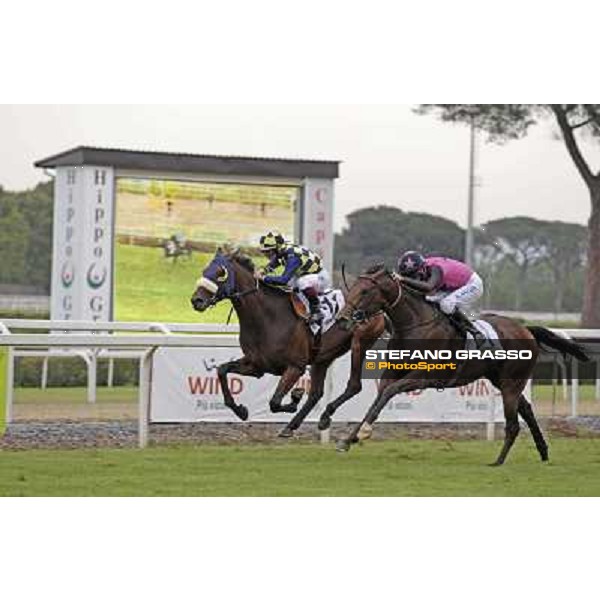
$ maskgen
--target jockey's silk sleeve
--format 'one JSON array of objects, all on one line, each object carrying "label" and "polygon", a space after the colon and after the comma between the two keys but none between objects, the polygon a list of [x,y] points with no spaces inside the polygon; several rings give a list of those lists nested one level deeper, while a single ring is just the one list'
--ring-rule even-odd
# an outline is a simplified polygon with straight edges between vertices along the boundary
[{"label": "jockey's silk sleeve", "polygon": [[265,283],[272,285],[286,285],[294,275],[296,270],[303,264],[300,258],[292,254],[287,254],[285,260],[285,269],[282,275],[278,276],[267,276],[263,279]]},{"label": "jockey's silk sleeve", "polygon": [[264,269],[265,272],[271,272],[277,268],[280,262],[279,256],[275,256],[269,260],[269,262]]}]

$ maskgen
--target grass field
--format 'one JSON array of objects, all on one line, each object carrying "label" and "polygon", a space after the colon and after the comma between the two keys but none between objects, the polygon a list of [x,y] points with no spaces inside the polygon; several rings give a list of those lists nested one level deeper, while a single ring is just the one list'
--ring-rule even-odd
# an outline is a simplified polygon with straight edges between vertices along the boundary
[{"label": "grass field", "polygon": [[29,496],[388,496],[600,496],[600,439],[551,439],[551,463],[540,464],[530,439],[524,436],[517,443],[507,464],[500,469],[487,466],[499,451],[500,443],[420,441],[371,442],[346,454],[338,454],[329,446],[292,443],[288,445],[230,447],[217,446],[152,448],[144,450],[29,451],[3,452],[0,464],[0,495]]},{"label": "grass field", "polygon": [[[32,404],[75,404],[87,402],[87,388],[80,387],[62,388],[48,388],[45,390],[38,388],[29,388],[21,387],[15,389],[15,395],[14,399],[15,403]],[[102,403],[127,403],[136,402],[138,398],[138,391],[136,387],[124,386],[115,387],[111,388],[98,386],[97,391],[97,402]]]},{"label": "grass field", "polygon": [[[125,321],[190,322],[225,323],[230,309],[230,303],[225,301],[202,314],[193,311],[190,300],[195,288],[195,284],[213,255],[194,252],[190,260],[183,258],[176,263],[165,259],[162,249],[122,245],[116,245],[116,303],[115,314],[116,320]],[[234,314],[231,322],[238,322]]]},{"label": "grass field", "polygon": [[[128,194],[119,194],[117,205],[116,230],[119,235],[145,236],[166,239],[175,233],[181,233],[190,241],[219,244],[227,242],[248,246],[256,243],[265,230],[271,228],[281,232],[286,237],[293,235],[294,227],[294,215],[293,202],[289,198],[280,202],[254,202],[244,203],[232,201],[173,198],[147,197]],[[167,213],[167,206],[171,206],[171,211]],[[291,189],[292,194],[296,191]]]},{"label": "grass field", "polygon": [[[203,313],[194,312],[189,301],[195,289],[195,285],[209,261],[213,259],[213,254],[194,252],[191,259],[181,258],[175,263],[164,258],[163,249],[120,244],[116,245],[116,301],[115,312],[116,320],[125,321],[187,322],[200,323],[225,323],[232,305],[227,300]],[[231,323],[237,323],[237,316],[233,313]],[[261,264],[260,256],[257,265]]]}]

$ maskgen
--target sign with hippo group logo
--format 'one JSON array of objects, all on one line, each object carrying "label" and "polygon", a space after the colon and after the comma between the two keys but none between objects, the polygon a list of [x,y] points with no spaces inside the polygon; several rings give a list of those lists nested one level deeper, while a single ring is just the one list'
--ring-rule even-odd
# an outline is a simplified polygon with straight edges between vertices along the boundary
[{"label": "sign with hippo group logo", "polygon": [[[237,418],[224,403],[217,371],[218,365],[241,357],[241,350],[236,348],[186,348],[182,349],[159,349],[154,356],[152,385],[151,422],[238,422]],[[391,400],[378,419],[383,422],[474,422],[503,421],[502,402],[498,392],[484,379],[465,386],[440,392],[433,390],[423,390],[397,396]],[[269,401],[275,390],[279,378],[267,375],[259,380],[231,373],[228,377],[229,387],[236,402],[245,405],[249,411],[249,420],[257,422],[287,422],[291,415],[282,413],[274,414],[269,411]],[[363,391],[339,409],[334,418],[338,422],[360,421],[377,395],[378,380],[363,380]],[[334,363],[330,371],[331,383],[328,394],[318,404],[306,420],[316,422],[326,405],[344,391],[350,371],[350,354],[346,355]],[[307,375],[298,384],[307,391],[311,384]]]},{"label": "sign with hippo group logo", "polygon": [[112,269],[114,190],[114,172],[110,167],[57,167],[56,176],[53,242],[53,264],[51,318],[57,320],[110,320],[112,316]]}]

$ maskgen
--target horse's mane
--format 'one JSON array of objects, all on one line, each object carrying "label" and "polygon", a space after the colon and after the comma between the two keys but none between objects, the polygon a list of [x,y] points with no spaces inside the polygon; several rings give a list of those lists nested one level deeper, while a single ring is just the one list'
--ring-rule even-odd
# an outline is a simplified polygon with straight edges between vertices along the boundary
[{"label": "horse's mane", "polygon": [[[386,267],[384,263],[377,263],[368,268],[365,272],[366,275],[372,275],[381,273],[385,272],[391,275],[393,272]],[[419,298],[423,299],[426,295],[425,293],[420,291],[413,288],[409,285],[404,282],[400,278],[400,282],[403,290],[410,294]]]},{"label": "horse's mane", "polygon": [[380,272],[385,270],[385,264],[383,263],[378,263],[374,265],[373,265],[366,270],[364,274],[371,275],[372,275]]},{"label": "horse's mane", "polygon": [[401,282],[402,290],[418,298],[420,298],[424,300],[427,294],[427,293],[424,292],[413,288],[409,285],[401,280]]},{"label": "horse's mane", "polygon": [[255,271],[255,266],[251,257],[245,254],[239,249],[234,249],[223,252],[223,255],[230,259],[234,261],[249,272],[253,274]]}]

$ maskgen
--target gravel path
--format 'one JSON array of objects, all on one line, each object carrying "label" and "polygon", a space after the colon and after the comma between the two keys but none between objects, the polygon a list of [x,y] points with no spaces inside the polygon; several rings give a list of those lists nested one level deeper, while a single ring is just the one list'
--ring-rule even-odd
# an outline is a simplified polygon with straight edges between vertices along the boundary
[{"label": "gravel path", "polygon": [[[0,441],[0,449],[130,447],[137,447],[137,425],[136,421],[79,422],[63,421],[32,421],[12,423]],[[283,424],[230,424],[198,423],[194,424],[157,424],[150,427],[151,444],[211,443],[216,444],[288,444],[294,441],[279,439],[277,435]],[[429,439],[480,439],[484,434],[484,425],[456,425],[452,426],[381,424],[375,428],[373,439],[386,439],[402,437]],[[315,424],[308,424],[293,439],[307,442],[320,442],[320,435]],[[345,433],[348,427],[345,423],[333,426],[330,439],[335,439]]]},{"label": "gravel path", "polygon": [[[24,421],[12,423],[0,441],[0,450],[43,449],[59,448],[64,449],[109,447],[118,448],[137,447],[137,424],[134,420],[94,422],[63,421]],[[282,440],[276,436],[283,425],[277,424],[230,424],[199,423],[168,425],[162,424],[150,425],[151,445],[180,444],[221,444],[225,445],[254,444],[289,444],[299,439],[305,442],[320,443],[320,436],[315,424],[308,424],[291,440]],[[485,439],[485,424],[395,424],[379,423],[374,429],[373,440],[409,438],[447,440],[472,439]],[[584,417],[577,419],[548,419],[541,422],[543,429],[553,435],[574,437],[600,434],[600,417]],[[330,431],[331,441],[341,437],[348,429],[348,424],[337,424]],[[502,425],[497,425],[496,439],[502,439]]]},{"label": "gravel path", "polygon": [[571,420],[577,426],[595,433],[600,433],[600,416],[582,416]]}]

